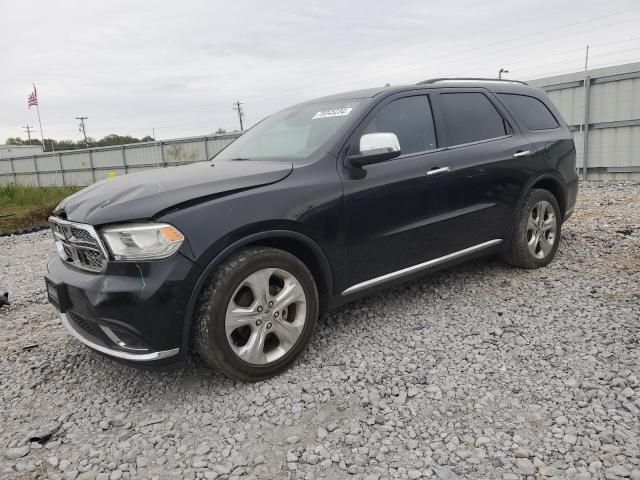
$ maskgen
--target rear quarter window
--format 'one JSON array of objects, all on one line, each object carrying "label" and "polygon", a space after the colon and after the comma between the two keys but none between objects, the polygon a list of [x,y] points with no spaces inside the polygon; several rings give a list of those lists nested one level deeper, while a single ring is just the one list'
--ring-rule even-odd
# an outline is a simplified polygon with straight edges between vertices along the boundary
[{"label": "rear quarter window", "polygon": [[530,131],[553,129],[559,127],[559,123],[545,104],[540,100],[534,97],[516,94],[497,94],[500,99],[515,115],[524,125]]}]

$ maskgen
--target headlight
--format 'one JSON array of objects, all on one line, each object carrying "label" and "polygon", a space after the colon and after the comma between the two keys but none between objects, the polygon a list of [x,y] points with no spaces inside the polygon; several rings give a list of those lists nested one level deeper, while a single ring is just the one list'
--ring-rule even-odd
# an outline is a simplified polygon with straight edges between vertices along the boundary
[{"label": "headlight", "polygon": [[166,224],[129,224],[125,225],[104,228],[101,232],[106,243],[115,260],[133,261],[162,259],[170,256],[178,250],[184,239],[183,234],[173,226]]}]

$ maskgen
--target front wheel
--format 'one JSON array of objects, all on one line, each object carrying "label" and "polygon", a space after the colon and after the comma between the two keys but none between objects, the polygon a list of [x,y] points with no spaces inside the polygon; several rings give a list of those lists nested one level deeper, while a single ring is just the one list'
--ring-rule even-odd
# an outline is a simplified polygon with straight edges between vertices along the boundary
[{"label": "front wheel", "polygon": [[243,250],[228,260],[219,270],[205,290],[200,302],[197,316],[194,321],[193,340],[195,352],[210,366],[218,369],[231,378],[246,381],[261,381],[282,372],[292,364],[308,342],[317,323],[318,311],[318,295],[313,276],[301,261],[287,252],[273,248],[259,247]]},{"label": "front wheel", "polygon": [[539,189],[532,189],[525,198],[519,211],[503,256],[508,263],[518,267],[530,269],[543,267],[551,262],[558,248],[561,232],[561,214],[556,197],[547,190]]}]

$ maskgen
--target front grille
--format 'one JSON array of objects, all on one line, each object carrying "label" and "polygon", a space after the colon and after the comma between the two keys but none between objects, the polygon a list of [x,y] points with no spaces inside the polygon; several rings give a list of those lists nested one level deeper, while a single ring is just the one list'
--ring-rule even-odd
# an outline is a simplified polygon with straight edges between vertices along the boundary
[{"label": "front grille", "polygon": [[60,257],[66,262],[82,269],[95,272],[103,271],[106,266],[107,258],[105,251],[99,238],[93,227],[89,225],[71,222],[54,217],[50,217],[50,222]]}]

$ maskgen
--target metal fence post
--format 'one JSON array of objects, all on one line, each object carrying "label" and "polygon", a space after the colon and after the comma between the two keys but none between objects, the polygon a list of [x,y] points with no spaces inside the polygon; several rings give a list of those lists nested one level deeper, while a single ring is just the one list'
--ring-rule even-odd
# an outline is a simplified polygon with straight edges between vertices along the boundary
[{"label": "metal fence post", "polygon": [[160,147],[162,166],[163,168],[166,167],[166,163],[164,153],[163,143],[161,140],[159,144],[160,146]]},{"label": "metal fence post", "polygon": [[15,185],[17,184],[16,175],[13,160],[12,156],[10,159],[9,157],[10,164],[11,174],[12,172],[13,184]]},{"label": "metal fence post", "polygon": [[122,159],[124,167],[124,172],[126,175],[128,171],[126,158],[125,147],[123,144],[121,151],[122,155]]},{"label": "metal fence post", "polygon": [[96,181],[96,177],[94,165],[93,161],[92,150],[90,149],[89,148],[88,153],[90,166],[92,178],[92,182],[95,183]]},{"label": "metal fence post", "polygon": [[66,183],[64,171],[62,161],[62,154],[60,153],[57,154],[58,158],[60,171],[62,179],[62,185],[66,187]]},{"label": "metal fence post", "polygon": [[40,187],[39,171],[37,163],[37,157],[35,154],[33,157],[34,167],[36,178],[36,186],[39,187]]},{"label": "metal fence post", "polygon": [[583,134],[583,180],[587,180],[588,151],[589,114],[590,100],[590,93],[591,77],[587,75],[584,79],[584,114],[583,125],[584,123]]},{"label": "metal fence post", "polygon": [[207,141],[207,137],[206,135],[203,137],[204,143],[205,159],[203,160],[208,161],[209,159],[209,155]]}]

